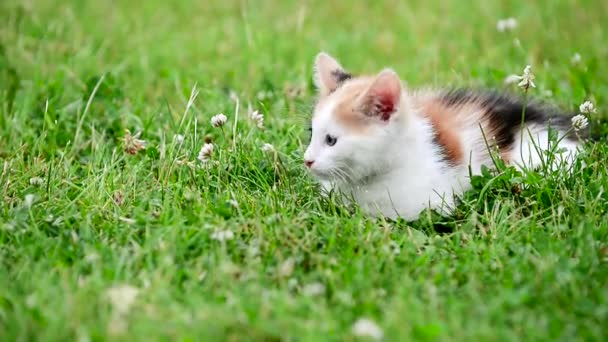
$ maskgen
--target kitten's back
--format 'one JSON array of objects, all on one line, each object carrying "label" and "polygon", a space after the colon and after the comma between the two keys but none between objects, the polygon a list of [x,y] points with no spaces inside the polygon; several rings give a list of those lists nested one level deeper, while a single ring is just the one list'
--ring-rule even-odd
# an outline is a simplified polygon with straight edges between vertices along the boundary
[{"label": "kitten's back", "polygon": [[[513,96],[490,91],[476,91],[468,89],[452,89],[441,91],[420,93],[414,96],[417,111],[428,118],[434,129],[434,140],[441,149],[446,163],[454,165],[475,161],[465,154],[472,152],[484,161],[489,157],[488,148],[497,147],[503,160],[509,163],[519,164],[524,162],[536,165],[539,160],[522,160],[521,148],[534,148],[534,143],[548,145],[549,136],[548,132],[549,126],[557,130],[561,136],[566,135],[563,140],[563,145],[568,148],[577,146],[579,136],[571,134],[570,125],[571,116],[565,115],[555,108],[536,101],[525,103],[523,99]],[[534,136],[536,141],[529,140],[530,134]],[[526,151],[525,155],[531,158],[531,154]]]}]

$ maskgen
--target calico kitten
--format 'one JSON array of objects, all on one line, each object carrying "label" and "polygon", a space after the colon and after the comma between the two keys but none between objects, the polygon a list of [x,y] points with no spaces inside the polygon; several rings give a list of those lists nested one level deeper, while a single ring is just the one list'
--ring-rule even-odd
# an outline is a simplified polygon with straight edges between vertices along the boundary
[{"label": "calico kitten", "polygon": [[[521,123],[523,105],[520,101],[494,93],[477,93],[465,90],[439,91],[413,91],[405,88],[397,74],[388,68],[373,76],[356,77],[345,71],[337,61],[327,54],[321,52],[315,59],[315,80],[318,90],[318,100],[314,109],[311,141],[304,155],[305,165],[327,190],[334,189],[354,199],[366,213],[394,218],[401,217],[410,220],[416,219],[421,211],[429,207],[445,213],[454,206],[454,197],[470,188],[469,171],[479,173],[482,165],[493,166],[489,149],[496,149],[505,162],[520,168],[532,168],[540,166],[542,153],[537,148],[547,148],[549,141],[549,124],[562,137],[569,128],[570,117],[554,116],[554,111],[533,103],[526,106],[524,124]],[[559,165],[569,165],[577,155],[580,142],[569,136],[560,141]]]}]

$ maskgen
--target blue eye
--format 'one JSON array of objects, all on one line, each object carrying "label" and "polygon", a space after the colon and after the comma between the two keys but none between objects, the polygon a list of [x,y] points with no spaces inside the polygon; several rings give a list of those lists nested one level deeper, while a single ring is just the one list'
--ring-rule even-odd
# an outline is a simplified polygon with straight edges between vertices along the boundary
[{"label": "blue eye", "polygon": [[329,146],[334,146],[337,142],[337,137],[334,137],[328,134],[327,134],[325,138],[325,143]]}]

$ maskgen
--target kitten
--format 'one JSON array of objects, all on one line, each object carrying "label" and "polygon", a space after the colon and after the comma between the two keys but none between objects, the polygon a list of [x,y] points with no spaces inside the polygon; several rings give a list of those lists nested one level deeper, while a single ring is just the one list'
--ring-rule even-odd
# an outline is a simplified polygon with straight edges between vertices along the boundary
[{"label": "kitten", "polygon": [[[327,54],[321,53],[316,57],[314,70],[318,96],[313,115],[311,141],[304,155],[305,165],[326,190],[336,190],[354,199],[366,213],[392,218],[401,217],[408,220],[415,220],[423,209],[430,207],[446,214],[454,205],[454,195],[458,195],[470,188],[469,167],[473,174],[479,173],[482,165],[493,166],[488,146],[496,150],[505,163],[521,168],[534,168],[541,165],[541,156],[536,148],[548,148],[550,123],[561,138],[569,128],[570,118],[560,117],[549,120],[553,113],[537,104],[527,104],[525,114],[523,136],[521,123],[523,104],[509,97],[491,93],[476,93],[464,90],[415,92],[405,88],[397,74],[388,68],[373,76],[356,77],[345,71],[337,61]],[[575,137],[567,136],[558,143],[562,152],[557,156],[561,165],[570,165],[578,152],[579,142]]]}]

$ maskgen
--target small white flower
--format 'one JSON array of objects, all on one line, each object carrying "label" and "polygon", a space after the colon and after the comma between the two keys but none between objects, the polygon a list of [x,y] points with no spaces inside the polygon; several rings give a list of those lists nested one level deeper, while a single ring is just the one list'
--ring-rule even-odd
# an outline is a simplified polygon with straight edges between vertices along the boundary
[{"label": "small white flower", "polygon": [[499,32],[502,32],[511,31],[517,28],[518,24],[517,20],[515,18],[509,17],[511,18],[502,19],[497,21],[496,27]]},{"label": "small white flower", "polygon": [[586,101],[582,104],[581,104],[579,108],[580,112],[585,114],[596,113],[596,111],[595,107],[593,103],[589,101]]},{"label": "small white flower", "polygon": [[255,110],[249,114],[251,120],[255,122],[257,127],[261,129],[264,128],[264,115]]},{"label": "small white flower", "polygon": [[575,131],[578,131],[587,127],[588,123],[588,119],[582,114],[580,114],[575,116],[571,119],[572,123],[572,126]]},{"label": "small white flower", "polygon": [[236,200],[232,199],[227,201],[228,204],[235,208],[239,208],[239,204]]},{"label": "small white flower", "polygon": [[211,237],[213,240],[222,241],[232,240],[234,238],[234,234],[232,231],[228,230],[219,230],[221,231],[217,231],[212,234]]},{"label": "small white flower", "polygon": [[215,146],[211,143],[205,143],[202,147],[200,151],[198,156],[198,160],[203,163],[205,163],[209,161],[213,153],[214,147]]},{"label": "small white flower", "polygon": [[262,90],[258,92],[256,96],[258,100],[262,101],[271,97],[272,97],[272,92],[268,91],[264,91]]},{"label": "small white flower", "polygon": [[527,90],[527,89],[531,87],[536,87],[533,81],[535,78],[531,71],[531,66],[527,65],[524,70],[522,76],[518,75],[512,74],[508,76],[504,79],[504,84],[509,85],[517,83],[518,86]]},{"label": "small white flower", "polygon": [[571,63],[576,65],[580,63],[582,59],[581,55],[579,53],[575,53],[572,57],[571,59]]},{"label": "small white flower", "polygon": [[273,145],[268,143],[264,143],[262,146],[262,151],[267,152],[271,152],[275,151],[275,149]]},{"label": "small white flower", "polygon": [[519,82],[521,80],[521,76],[513,74],[511,74],[504,79],[504,84],[509,85],[515,84]]},{"label": "small white flower", "polygon": [[316,282],[314,283],[308,284],[303,287],[302,292],[304,295],[312,297],[321,295],[325,293],[325,287],[322,283]]},{"label": "small white flower", "polygon": [[180,134],[176,134],[174,137],[174,139],[178,144],[182,144],[183,143],[185,139],[184,135]]},{"label": "small white flower", "polygon": [[536,87],[533,81],[534,81],[535,77],[532,73],[530,64],[529,66],[528,64],[525,68],[518,84],[518,86],[526,90],[531,87],[534,88]]},{"label": "small white flower", "polygon": [[287,287],[291,290],[297,288],[298,284],[299,284],[297,279],[295,278],[290,278],[287,283]]},{"label": "small white flower", "polygon": [[139,293],[139,289],[130,285],[117,285],[106,290],[106,296],[113,308],[114,312],[120,315],[127,313],[135,301]]},{"label": "small white flower", "polygon": [[33,185],[38,186],[44,184],[44,179],[40,177],[31,177],[29,181],[30,185]]},{"label": "small white flower", "polygon": [[234,90],[230,90],[229,95],[230,100],[234,102],[237,102],[238,100],[238,95]]},{"label": "small white flower", "polygon": [[247,249],[247,253],[248,257],[253,258],[257,257],[260,253],[260,242],[257,240],[253,240],[250,244]]},{"label": "small white flower", "polygon": [[214,127],[220,127],[226,124],[227,120],[227,119],[226,115],[222,114],[217,114],[211,118],[211,125]]},{"label": "small white flower", "polygon": [[146,141],[138,138],[141,136],[141,132],[139,132],[134,135],[127,129],[125,132],[125,136],[120,139],[122,142],[124,151],[130,155],[134,155],[138,153],[138,152],[146,147]]},{"label": "small white flower", "polygon": [[278,268],[277,272],[278,276],[285,278],[289,277],[293,273],[295,264],[295,260],[293,258],[289,258],[284,261],[281,264]]},{"label": "small white flower", "polygon": [[85,262],[92,263],[96,261],[100,258],[99,254],[95,252],[86,253],[84,258]]},{"label": "small white flower", "polygon": [[26,194],[24,198],[24,206],[28,208],[30,208],[33,204],[35,197],[35,195],[33,194]]},{"label": "small white flower", "polygon": [[196,162],[185,159],[177,159],[176,162],[177,165],[191,167],[189,168],[193,168],[195,167],[195,163]]},{"label": "small white flower", "polygon": [[376,340],[381,340],[383,337],[383,332],[381,328],[373,321],[369,319],[365,318],[360,318],[353,324],[352,328],[352,332],[355,336],[362,337],[367,337]]},{"label": "small white flower", "polygon": [[37,299],[36,295],[33,293],[26,297],[25,303],[28,308],[34,308],[38,302]]},{"label": "small white flower", "polygon": [[496,22],[496,28],[498,32],[505,32],[506,30],[506,21],[503,19],[501,19]]}]

